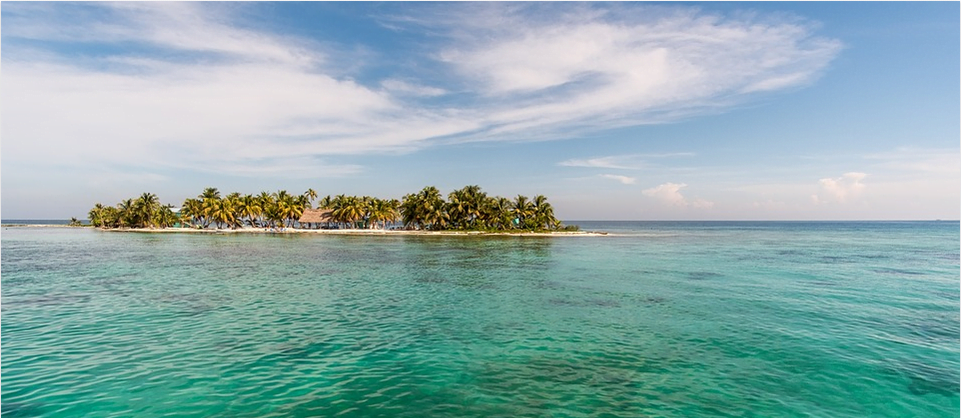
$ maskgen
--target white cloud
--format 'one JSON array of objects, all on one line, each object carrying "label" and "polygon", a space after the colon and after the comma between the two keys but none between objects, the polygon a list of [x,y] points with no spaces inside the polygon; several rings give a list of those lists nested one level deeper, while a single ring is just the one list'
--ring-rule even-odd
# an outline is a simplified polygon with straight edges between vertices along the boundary
[{"label": "white cloud", "polygon": [[[644,189],[641,193],[645,196],[651,197],[671,206],[675,206],[681,208],[685,208],[692,204],[686,200],[681,193],[681,189],[687,187],[687,184],[681,183],[665,183],[655,187]],[[714,203],[701,199],[697,199],[692,206],[701,209],[706,209],[714,206]]]},{"label": "white cloud", "polygon": [[810,83],[840,50],[839,42],[812,36],[810,27],[800,23],[731,18],[699,13],[689,8],[635,8],[574,6],[559,8],[543,5],[484,8],[447,24],[469,27],[458,32],[458,44],[445,49],[441,57],[469,79],[486,88],[481,92],[493,98],[511,98],[511,107],[491,110],[490,121],[501,128],[497,132],[553,126],[615,126],[660,122],[738,101],[741,94],[790,88]]},{"label": "white cloud", "polygon": [[632,170],[644,168],[649,166],[648,159],[658,159],[674,157],[693,156],[693,153],[685,153],[641,154],[635,154],[598,157],[583,159],[570,159],[557,163],[561,166],[591,168],[626,169]]},{"label": "white cloud", "polygon": [[698,198],[690,201],[683,196],[679,191],[688,185],[684,183],[674,183],[668,182],[655,187],[643,190],[642,194],[660,201],[665,204],[681,208],[692,207],[698,209],[709,209],[715,206],[713,202]]},{"label": "white cloud", "polygon": [[171,51],[213,53],[225,54],[220,59],[265,61],[302,66],[310,66],[323,61],[323,56],[302,39],[261,33],[236,27],[237,9],[229,5],[207,4],[184,2],[153,3],[149,2],[118,2],[105,4],[84,4],[62,5],[24,4],[4,8],[6,24],[5,36],[30,39],[92,43],[114,43],[119,42],[167,48]]},{"label": "white cloud", "polygon": [[812,200],[816,203],[827,201],[845,202],[860,195],[866,186],[861,182],[868,174],[857,172],[844,173],[840,178],[824,178],[819,180],[820,190],[818,194],[812,196]]},{"label": "white cloud", "polygon": [[682,207],[687,205],[685,198],[679,193],[680,189],[686,187],[687,185],[683,183],[679,184],[673,183],[666,183],[655,187],[643,190],[642,193],[646,196],[652,197],[670,205]]},{"label": "white cloud", "polygon": [[558,165],[572,167],[602,168],[623,169],[633,169],[634,167],[623,165],[624,157],[612,156],[610,157],[604,157],[584,159],[572,159],[560,162]]},{"label": "white cloud", "polygon": [[[418,10],[437,10],[445,19],[398,17],[394,26],[427,25],[441,42],[414,58],[454,70],[444,84],[429,76],[387,73],[382,79],[359,81],[355,61],[339,57],[335,47],[312,40],[258,30],[236,10],[257,5],[192,3],[4,4],[3,158],[56,166],[80,160],[93,165],[134,160],[146,168],[201,169],[236,175],[286,175],[292,155],[311,163],[297,173],[349,173],[361,169],[317,156],[413,151],[441,141],[556,138],[575,135],[580,131],[668,121],[687,115],[736,103],[745,92],[791,88],[812,81],[839,51],[839,42],[813,36],[811,27],[799,23],[710,15],[686,7],[654,8],[616,5],[498,4],[427,5]],[[639,161],[615,157],[568,161],[561,165],[606,168],[637,168]],[[63,55],[55,43],[68,40],[119,52],[103,56]],[[446,100],[443,105],[425,102],[453,91],[466,100]],[[243,167],[256,160],[256,169]]]},{"label": "white cloud", "polygon": [[401,80],[393,79],[388,79],[381,82],[381,85],[386,89],[392,92],[403,94],[408,94],[418,96],[429,96],[427,97],[440,96],[448,93],[446,90],[440,88],[414,84],[409,83]]},{"label": "white cloud", "polygon": [[611,179],[618,181],[623,184],[628,185],[636,183],[636,178],[621,175],[605,174],[601,174],[600,177]]},{"label": "white cloud", "polygon": [[[116,15],[110,27],[38,20],[36,27],[18,26],[25,37],[51,40],[82,32],[89,42],[137,42],[172,51],[202,53],[200,61],[166,57],[110,56],[93,62],[49,55],[26,54],[29,59],[5,60],[3,80],[4,156],[22,161],[58,166],[80,160],[91,165],[135,161],[142,167],[202,170],[241,176],[331,176],[356,172],[360,168],[312,158],[309,168],[291,164],[290,157],[400,151],[418,148],[428,139],[473,129],[476,125],[455,115],[407,108],[401,99],[385,92],[314,70],[324,54],[304,48],[306,42],[227,26],[208,9],[193,3],[114,4],[99,12]],[[433,94],[433,90],[389,82],[385,85],[408,89],[408,93]],[[8,47],[3,57],[20,57]],[[63,33],[45,27],[61,23]],[[50,10],[27,8],[27,12]]]}]

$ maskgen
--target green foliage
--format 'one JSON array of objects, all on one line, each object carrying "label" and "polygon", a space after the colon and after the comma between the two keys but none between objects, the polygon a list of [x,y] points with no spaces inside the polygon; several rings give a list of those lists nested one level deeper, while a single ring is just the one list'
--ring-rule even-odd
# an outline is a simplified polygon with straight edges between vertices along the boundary
[{"label": "green foliage", "polygon": [[416,229],[477,231],[530,231],[555,230],[560,227],[560,223],[554,216],[552,207],[543,195],[537,195],[533,201],[520,194],[512,201],[501,196],[489,197],[479,186],[473,185],[449,193],[448,202],[444,202],[436,188],[428,186],[419,193],[406,195],[400,205],[402,217],[405,227]]},{"label": "green foliage", "polygon": [[125,228],[129,227],[144,228],[166,228],[180,221],[178,215],[173,213],[169,205],[164,206],[160,204],[156,195],[151,193],[145,193],[135,199],[127,199],[114,206],[104,206],[98,202],[87,214],[91,225],[102,228]]},{"label": "green foliage", "polygon": [[[450,192],[447,201],[436,187],[428,186],[417,193],[405,195],[402,200],[340,195],[324,197],[318,201],[318,208],[331,210],[332,222],[343,228],[386,228],[400,220],[406,229],[498,232],[503,231],[528,231],[577,230],[576,226],[563,227],[554,215],[552,206],[542,194],[530,199],[523,195],[516,196],[513,200],[498,196],[489,196],[475,184]],[[91,224],[101,228],[167,228],[176,226],[201,228],[282,227],[293,227],[319,194],[311,188],[301,195],[293,195],[284,190],[271,193],[264,191],[257,195],[244,195],[235,192],[222,197],[219,189],[210,187],[194,198],[187,198],[177,214],[171,205],[161,205],[156,195],[147,192],[135,199],[127,199],[112,207],[97,203],[88,214]]]}]

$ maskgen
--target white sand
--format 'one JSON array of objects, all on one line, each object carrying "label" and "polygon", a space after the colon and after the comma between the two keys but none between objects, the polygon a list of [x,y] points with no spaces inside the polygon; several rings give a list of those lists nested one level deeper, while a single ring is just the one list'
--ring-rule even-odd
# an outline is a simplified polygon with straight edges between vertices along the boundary
[{"label": "white sand", "polygon": [[236,229],[207,229],[185,228],[147,229],[135,228],[113,229],[104,230],[110,232],[172,233],[203,233],[226,234],[243,233],[266,234],[309,234],[332,235],[406,235],[429,236],[604,236],[608,233],[598,232],[573,231],[535,232],[491,232],[469,231],[439,231],[405,230],[359,229],[300,229],[292,228],[272,229],[244,227]]}]

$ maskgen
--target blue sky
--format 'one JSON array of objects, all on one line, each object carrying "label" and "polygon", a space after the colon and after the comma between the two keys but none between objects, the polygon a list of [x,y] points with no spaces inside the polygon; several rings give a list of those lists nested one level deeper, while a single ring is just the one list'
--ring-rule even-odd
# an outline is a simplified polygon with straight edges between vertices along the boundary
[{"label": "blue sky", "polygon": [[498,196],[547,194],[561,219],[772,219],[958,219],[961,199],[961,56],[958,3],[421,3],[1,3],[2,15],[2,218],[83,218],[95,202],[109,204],[150,191],[175,205],[209,187],[245,193],[281,190],[400,198],[431,184],[446,192],[473,183]]}]

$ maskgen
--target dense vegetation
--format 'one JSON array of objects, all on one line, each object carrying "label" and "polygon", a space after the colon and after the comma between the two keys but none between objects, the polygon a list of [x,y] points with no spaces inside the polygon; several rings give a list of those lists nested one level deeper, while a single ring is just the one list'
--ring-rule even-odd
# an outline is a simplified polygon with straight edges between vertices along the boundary
[{"label": "dense vegetation", "polygon": [[[520,194],[514,199],[487,196],[479,186],[468,186],[450,193],[446,201],[437,188],[430,186],[417,193],[405,195],[402,200],[339,195],[332,197],[328,195],[318,201],[318,208],[332,210],[330,223],[342,228],[385,228],[401,220],[405,229],[495,231],[520,230],[561,230],[561,223],[555,218],[552,206],[542,194],[530,199]],[[224,196],[215,188],[208,188],[195,198],[187,198],[178,212],[174,212],[172,205],[161,205],[156,195],[147,192],[137,198],[124,200],[115,206],[107,206],[97,203],[88,215],[91,225],[103,228],[165,228],[177,225],[196,228],[240,228],[246,226],[260,228],[293,227],[319,227],[320,225],[301,225],[297,223],[306,209],[311,209],[318,193],[311,189],[300,195],[293,195],[284,190],[273,193],[263,192],[258,195],[244,195],[233,193]]]}]

